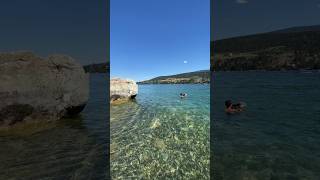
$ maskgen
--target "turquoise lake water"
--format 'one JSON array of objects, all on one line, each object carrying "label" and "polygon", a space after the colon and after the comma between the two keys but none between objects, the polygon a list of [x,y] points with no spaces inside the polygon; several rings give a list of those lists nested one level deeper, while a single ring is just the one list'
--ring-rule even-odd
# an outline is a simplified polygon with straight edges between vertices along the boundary
[{"label": "turquoise lake water", "polygon": [[48,180],[55,179],[106,179],[108,166],[107,154],[108,144],[108,125],[107,121],[109,104],[106,99],[108,94],[106,90],[108,79],[107,74],[90,74],[90,98],[83,112],[77,118],[69,119],[63,119],[51,124],[43,130],[41,126],[38,128],[42,131],[20,135],[0,135],[0,179],[44,179]]},{"label": "turquoise lake water", "polygon": [[[111,174],[114,179],[128,179],[133,178],[144,179],[148,179],[152,178],[161,179],[167,178],[172,179],[209,179],[209,171],[210,145],[209,141],[210,119],[210,85],[206,84],[198,84],[196,85],[139,85],[139,91],[135,101],[119,105],[113,105],[110,110],[111,116],[110,128],[111,130]],[[188,97],[181,100],[178,94],[182,92],[188,93]]]},{"label": "turquoise lake water", "polygon": [[[213,152],[212,171],[216,180],[223,179],[229,180],[238,179],[252,179],[267,180],[286,179],[290,180],[301,179],[319,179],[320,175],[320,71],[296,71],[278,72],[218,72],[213,74],[213,81],[211,114],[213,129],[211,135],[213,142],[211,146]],[[246,111],[237,115],[227,115],[224,111],[224,101],[228,99],[246,102],[247,107]]]}]

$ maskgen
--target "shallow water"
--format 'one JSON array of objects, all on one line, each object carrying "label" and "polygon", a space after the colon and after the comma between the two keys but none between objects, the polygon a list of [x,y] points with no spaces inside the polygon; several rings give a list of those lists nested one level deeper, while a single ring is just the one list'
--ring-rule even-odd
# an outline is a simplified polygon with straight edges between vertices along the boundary
[{"label": "shallow water", "polygon": [[[208,84],[203,85],[199,84],[197,85],[139,85],[139,93],[135,101],[120,105],[111,106],[111,128],[111,176],[115,179],[128,179],[132,178],[141,179],[162,179],[166,178],[173,179],[209,179],[209,159],[210,155],[209,148],[209,117],[210,101],[209,96],[210,90]],[[189,96],[184,99],[180,99],[179,92],[186,92]]]},{"label": "shallow water", "polygon": [[[319,171],[320,167],[320,73],[316,71],[306,71],[302,72],[294,71],[288,72],[220,72],[214,73],[214,87],[212,91],[213,98],[212,115],[211,113],[213,128],[211,136],[213,143],[211,147],[213,152],[213,162],[211,162],[213,169],[214,179],[318,179],[320,175]],[[247,111],[237,115],[226,115],[224,112],[224,101],[228,99],[247,102]]]},{"label": "shallow water", "polygon": [[0,140],[0,179],[92,179],[106,179],[108,165],[107,158],[107,151],[108,147],[107,142],[108,137],[106,137],[108,131],[107,120],[107,116],[108,104],[106,100],[107,94],[105,90],[107,86],[107,76],[103,74],[92,74],[90,77],[90,92],[91,96],[89,101],[84,110],[78,118],[68,119],[64,119],[50,125],[51,127],[36,133],[21,135],[1,135]]}]

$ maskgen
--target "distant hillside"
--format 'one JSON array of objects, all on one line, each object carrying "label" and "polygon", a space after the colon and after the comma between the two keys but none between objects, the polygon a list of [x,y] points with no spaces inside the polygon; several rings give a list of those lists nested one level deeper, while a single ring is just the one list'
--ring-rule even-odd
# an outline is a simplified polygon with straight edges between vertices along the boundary
[{"label": "distant hillside", "polygon": [[146,81],[138,82],[138,84],[186,84],[205,83],[209,83],[210,81],[210,71],[208,70],[201,70],[203,71],[198,71],[186,73],[179,74],[175,75],[165,76],[160,76]]},{"label": "distant hillside", "polygon": [[86,73],[107,73],[110,69],[109,62],[106,63],[92,64],[84,66],[83,67]]},{"label": "distant hillside", "polygon": [[211,69],[219,71],[222,70],[280,70],[303,69],[320,69],[320,26],[307,26],[305,27],[297,27],[274,31],[272,32],[226,39],[211,42]]},{"label": "distant hillside", "polygon": [[310,32],[320,31],[320,25],[315,25],[313,26],[308,26],[294,27],[278,30],[271,32],[272,33],[290,33],[299,32],[303,32],[312,31]]}]

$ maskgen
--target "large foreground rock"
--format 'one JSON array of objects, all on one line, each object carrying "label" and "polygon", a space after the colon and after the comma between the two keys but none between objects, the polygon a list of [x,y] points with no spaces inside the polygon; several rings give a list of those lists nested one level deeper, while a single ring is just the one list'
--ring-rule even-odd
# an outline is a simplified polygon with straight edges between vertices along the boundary
[{"label": "large foreground rock", "polygon": [[36,120],[45,121],[56,120],[62,117],[77,114],[82,111],[88,100],[89,94],[89,77],[84,71],[81,65],[77,63],[70,57],[63,55],[53,55],[43,59],[29,52],[19,52],[15,53],[0,53],[0,127],[12,125],[18,122]]},{"label": "large foreground rock", "polygon": [[113,103],[126,101],[131,99],[135,98],[138,93],[138,86],[135,81],[126,79],[114,78],[110,80],[110,102]]}]

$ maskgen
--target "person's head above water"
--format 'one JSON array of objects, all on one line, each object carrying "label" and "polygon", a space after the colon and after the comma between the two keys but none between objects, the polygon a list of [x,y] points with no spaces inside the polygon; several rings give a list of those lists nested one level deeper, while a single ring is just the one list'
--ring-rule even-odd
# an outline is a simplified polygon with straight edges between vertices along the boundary
[{"label": "person's head above water", "polygon": [[185,93],[180,93],[180,97],[183,98],[187,97],[187,94]]},{"label": "person's head above water", "polygon": [[232,105],[232,101],[231,100],[227,100],[226,102],[225,100],[225,104],[226,108],[228,108]]}]

